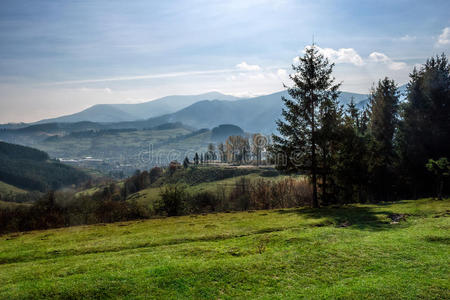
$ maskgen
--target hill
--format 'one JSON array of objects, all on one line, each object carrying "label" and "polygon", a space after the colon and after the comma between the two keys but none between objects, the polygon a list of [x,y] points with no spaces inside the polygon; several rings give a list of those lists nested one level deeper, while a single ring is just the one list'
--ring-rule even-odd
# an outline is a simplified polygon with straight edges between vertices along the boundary
[{"label": "hill", "polygon": [[34,124],[57,123],[70,123],[86,121],[95,122],[113,122],[128,121],[137,119],[136,117],[120,109],[108,104],[98,104],[84,110],[80,112],[76,113],[55,118],[47,119],[37,122]]},{"label": "hill", "polygon": [[[149,119],[145,122],[151,126],[155,126],[163,123],[172,122],[180,122],[184,124],[198,128],[212,128],[222,124],[234,124],[249,132],[258,132],[268,134],[274,132],[276,129],[275,121],[281,117],[281,112],[283,105],[280,97],[287,96],[287,92],[278,92],[272,94],[258,97],[233,101],[207,100],[197,102],[183,109],[174,113]],[[346,92],[342,92],[340,96],[339,101],[344,105],[348,103],[352,97],[359,106],[364,106],[367,101],[367,95]]]},{"label": "hill", "polygon": [[26,191],[22,189],[18,188],[14,186],[1,181],[0,182],[0,196],[5,195],[12,195],[26,193]]},{"label": "hill", "polygon": [[35,123],[36,124],[51,123],[62,123],[88,121],[93,122],[113,122],[130,121],[142,119],[146,119],[157,116],[174,112],[179,110],[201,100],[213,99],[224,100],[234,100],[239,99],[233,96],[226,95],[216,92],[207,93],[198,95],[183,95],[169,96],[150,101],[144,103],[132,104],[101,104],[95,105],[77,113],[60,117],[42,120]]},{"label": "hill", "polygon": [[[222,213],[78,227],[2,235],[0,239],[0,298],[7,299],[82,298],[229,299],[233,298],[310,299],[338,298],[355,299],[377,298],[382,299],[446,299],[450,297],[448,279],[450,268],[448,228],[449,224],[448,201],[419,200],[377,205],[350,205],[341,208],[303,209],[290,209],[266,211]],[[401,221],[392,221],[403,215]]]},{"label": "hill", "polygon": [[85,168],[93,168],[107,174],[111,171],[123,171],[129,175],[137,169],[147,169],[156,165],[166,165],[172,160],[182,161],[186,155],[192,156],[196,152],[205,152],[209,143],[223,140],[227,137],[223,133],[240,134],[244,133],[241,128],[231,125],[223,126],[214,130],[215,134],[209,129],[198,129],[179,123],[163,123],[155,126],[145,121],[133,121],[121,123],[104,124],[89,122],[39,124],[20,129],[0,130],[0,139],[5,141],[34,147],[46,152],[53,158],[63,159],[65,163],[76,165]]},{"label": "hill", "polygon": [[64,186],[81,183],[89,178],[84,172],[56,161],[49,160],[48,154],[39,150],[23,146],[0,142],[0,181],[23,189],[32,190],[36,190],[44,192],[50,189],[57,189]]}]

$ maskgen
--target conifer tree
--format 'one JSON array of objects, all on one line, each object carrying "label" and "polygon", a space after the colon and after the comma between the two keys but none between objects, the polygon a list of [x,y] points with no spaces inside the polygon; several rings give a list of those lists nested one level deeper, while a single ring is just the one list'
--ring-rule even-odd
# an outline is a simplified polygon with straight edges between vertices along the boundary
[{"label": "conifer tree", "polygon": [[427,196],[433,183],[425,167],[426,162],[431,158],[449,157],[450,151],[450,66],[447,57],[443,55],[430,58],[419,69],[415,68],[410,75],[410,81],[407,86],[406,97],[406,102],[403,106],[402,114],[403,120],[400,125],[400,133],[397,141],[401,162],[402,181],[407,183],[404,189],[408,191],[413,190],[412,197]]},{"label": "conifer tree", "polygon": [[299,57],[299,65],[292,65],[294,73],[289,76],[293,83],[293,87],[287,87],[288,94],[291,98],[282,97],[285,107],[282,111],[283,120],[277,120],[278,131],[282,135],[273,135],[273,156],[279,157],[281,152],[287,159],[276,159],[278,168],[293,172],[307,172],[311,177],[313,192],[312,207],[319,207],[317,192],[318,156],[318,134],[320,127],[319,109],[324,101],[337,98],[339,85],[334,83],[334,78],[331,76],[334,64],[330,64],[328,60],[318,52],[317,46],[313,45],[306,48],[304,57]]},{"label": "conifer tree", "polygon": [[186,156],[183,162],[183,166],[186,170],[188,168],[190,163],[188,157]]},{"label": "conifer tree", "polygon": [[397,129],[398,123],[399,93],[395,82],[386,77],[378,82],[377,86],[372,88],[369,107],[370,115],[369,130],[371,135],[369,169],[372,193],[376,201],[389,199],[392,196],[390,192],[394,182],[393,172],[395,156],[393,143],[394,135]]}]

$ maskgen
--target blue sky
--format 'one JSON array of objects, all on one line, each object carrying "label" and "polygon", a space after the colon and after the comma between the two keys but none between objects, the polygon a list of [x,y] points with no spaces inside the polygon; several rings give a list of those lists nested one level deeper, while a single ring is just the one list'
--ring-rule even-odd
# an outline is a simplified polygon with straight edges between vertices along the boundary
[{"label": "blue sky", "polygon": [[0,123],[35,120],[75,112],[97,103],[129,103],[140,102],[171,94],[195,94],[214,90],[241,96],[259,95],[281,90],[283,82],[289,84],[287,77],[291,65],[295,59],[311,41],[313,35],[322,52],[336,63],[335,77],[343,83],[343,90],[367,93],[373,82],[384,76],[392,77],[400,84],[407,82],[409,73],[414,65],[422,63],[430,56],[450,51],[450,1],[292,1],[288,0],[216,1],[42,1],[1,0],[0,5]]}]

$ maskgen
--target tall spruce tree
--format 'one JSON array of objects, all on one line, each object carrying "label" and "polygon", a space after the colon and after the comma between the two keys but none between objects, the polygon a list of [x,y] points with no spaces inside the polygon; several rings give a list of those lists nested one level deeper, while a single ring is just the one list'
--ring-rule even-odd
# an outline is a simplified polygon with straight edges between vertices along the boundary
[{"label": "tall spruce tree", "polygon": [[369,168],[371,192],[376,201],[383,200],[387,200],[392,197],[391,190],[394,183],[393,173],[395,156],[393,143],[394,135],[397,129],[398,123],[399,93],[395,82],[386,77],[378,82],[377,86],[372,88],[369,107],[370,115],[369,129],[371,134]]},{"label": "tall spruce tree", "polygon": [[340,141],[343,122],[343,109],[339,106],[337,98],[339,93],[335,93],[322,101],[319,106],[319,125],[317,142],[320,155],[318,159],[319,172],[321,176],[321,199],[324,204],[330,204],[336,200],[336,189],[333,177],[331,176],[332,168],[336,163],[336,158],[338,147]]},{"label": "tall spruce tree", "polygon": [[332,167],[332,172],[336,187],[335,194],[340,203],[359,202],[364,202],[366,198],[367,176],[367,152],[368,136],[364,119],[367,114],[365,110],[361,113],[351,101],[347,106],[346,113],[344,117],[344,121],[339,133],[339,140],[337,145],[335,163]]},{"label": "tall spruce tree", "polygon": [[[292,99],[282,97],[285,107],[282,111],[283,120],[277,120],[278,131],[281,135],[273,135],[273,145],[272,149],[278,168],[293,172],[307,172],[311,177],[313,192],[312,207],[319,207],[317,191],[318,159],[318,147],[319,131],[321,127],[320,121],[320,107],[323,102],[329,100],[335,100],[338,95],[339,84],[335,84],[332,75],[333,65],[324,56],[319,53],[317,47],[313,45],[307,48],[303,57],[299,57],[299,64],[292,66],[294,73],[290,75],[290,79],[294,82],[292,87],[286,87],[289,95]],[[280,159],[280,155],[285,157],[287,159]]]},{"label": "tall spruce tree", "polygon": [[406,102],[403,106],[403,122],[401,122],[400,131],[398,142],[401,161],[402,181],[407,183],[404,188],[405,191],[413,191],[405,196],[416,197],[429,195],[433,183],[425,167],[426,162],[430,159],[436,159],[450,156],[450,66],[447,57],[444,54],[428,59],[424,65],[418,69],[414,69],[410,76],[410,81],[407,86]]}]

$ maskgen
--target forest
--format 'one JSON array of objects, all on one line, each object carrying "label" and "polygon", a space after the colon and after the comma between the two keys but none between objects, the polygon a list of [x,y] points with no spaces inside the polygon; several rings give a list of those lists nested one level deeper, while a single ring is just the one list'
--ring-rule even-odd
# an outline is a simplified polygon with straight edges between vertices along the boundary
[{"label": "forest", "polygon": [[70,166],[63,164],[58,161],[50,159],[47,153],[39,150],[28,147],[2,142],[0,142],[0,180],[7,183],[27,190],[45,192],[49,190],[56,190],[68,186],[75,186],[88,180],[89,176],[84,172]]}]

